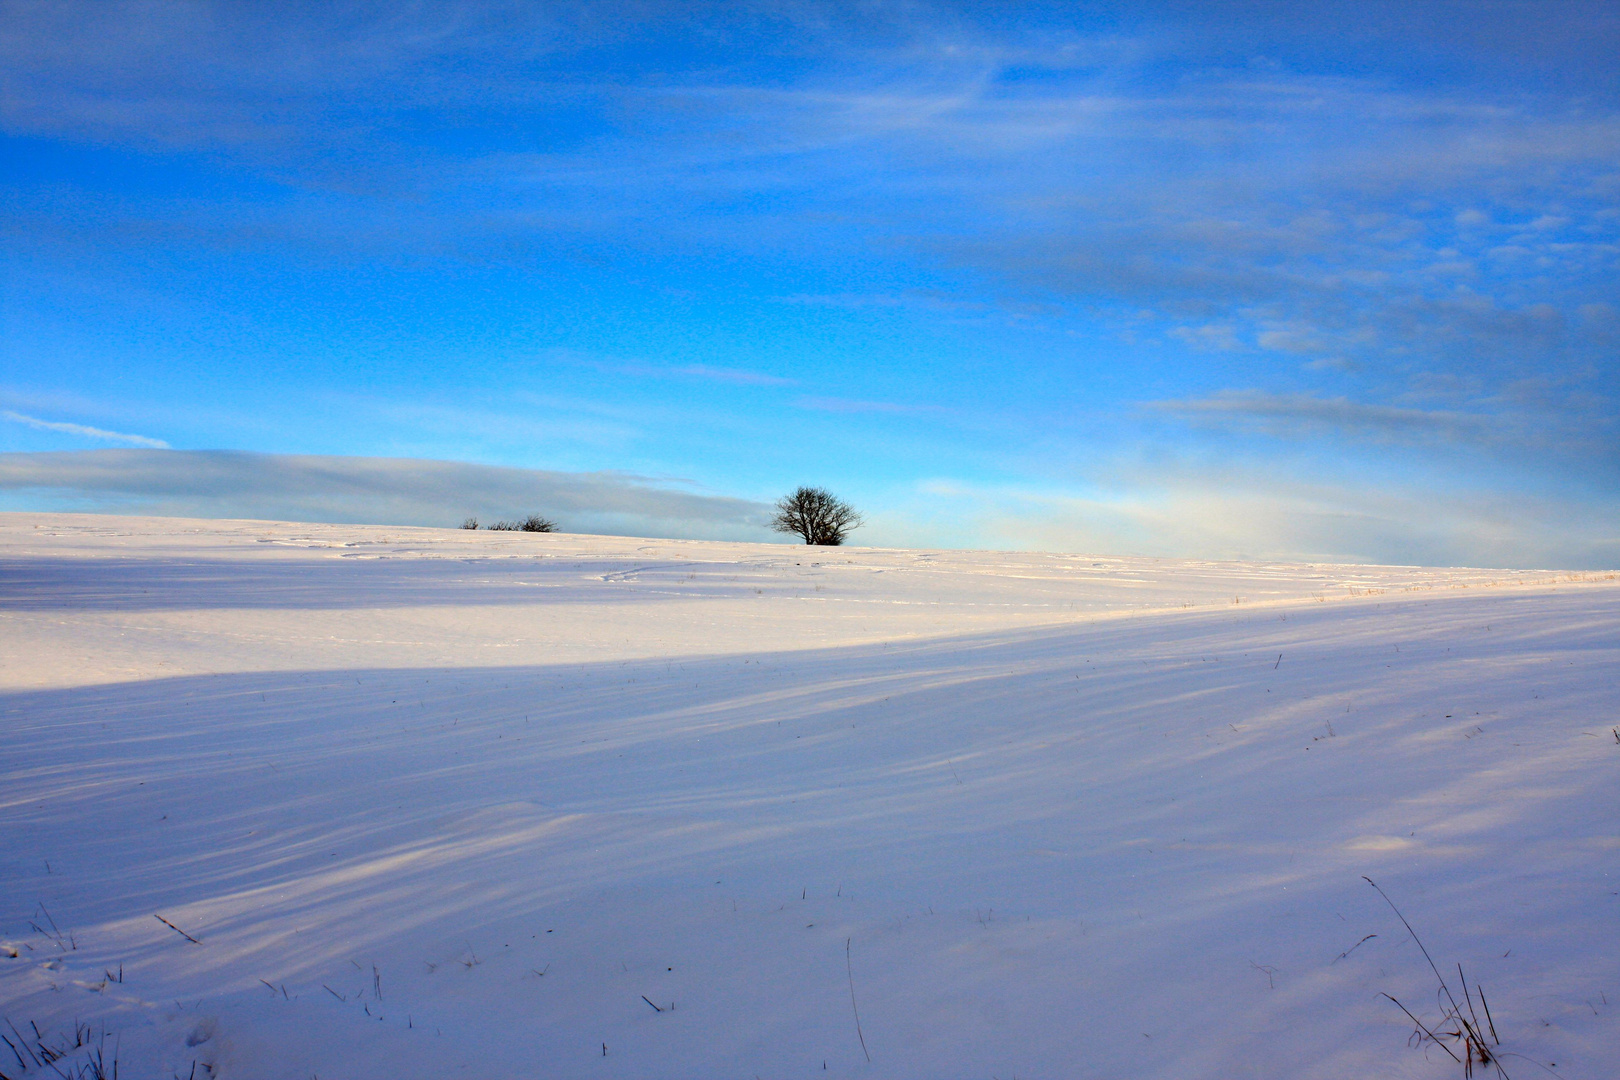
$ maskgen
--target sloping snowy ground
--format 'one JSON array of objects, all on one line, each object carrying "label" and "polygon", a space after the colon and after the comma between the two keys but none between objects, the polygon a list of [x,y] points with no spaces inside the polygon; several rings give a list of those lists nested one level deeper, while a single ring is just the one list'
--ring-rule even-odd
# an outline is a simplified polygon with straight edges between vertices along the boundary
[{"label": "sloping snowy ground", "polygon": [[[908,552],[372,528],[11,514],[0,519],[0,1034],[56,1047],[86,1024],[125,1077],[1305,1077],[1461,1075],[1441,1050],[1408,1048],[1411,1026],[1381,991],[1436,1019],[1434,978],[1410,937],[1362,874],[1393,896],[1439,963],[1485,986],[1511,1076],[1620,1076],[1620,673],[1620,583],[1614,575],[1202,563],[963,552]],[[52,1068],[0,1048],[0,1075],[53,1076]]]}]

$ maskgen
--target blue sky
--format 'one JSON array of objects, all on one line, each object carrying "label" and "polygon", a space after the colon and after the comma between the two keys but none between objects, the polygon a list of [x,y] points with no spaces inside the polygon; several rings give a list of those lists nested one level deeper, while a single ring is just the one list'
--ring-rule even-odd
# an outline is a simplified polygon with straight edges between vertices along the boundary
[{"label": "blue sky", "polygon": [[[566,488],[564,526],[762,539],[758,506],[798,483],[826,484],[868,512],[862,543],[1034,548],[1189,556],[1582,566],[1620,563],[1620,4],[1538,3],[894,4],[0,4],[0,505],[457,523],[465,513],[513,514]],[[459,462],[461,480],[408,499],[409,460]],[[593,483],[606,503],[647,495],[645,514],[609,519],[587,512]]]}]

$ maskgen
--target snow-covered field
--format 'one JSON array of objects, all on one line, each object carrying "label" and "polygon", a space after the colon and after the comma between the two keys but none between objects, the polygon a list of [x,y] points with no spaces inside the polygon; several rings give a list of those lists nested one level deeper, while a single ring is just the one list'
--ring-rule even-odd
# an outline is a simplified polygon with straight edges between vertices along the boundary
[{"label": "snow-covered field", "polygon": [[1412,1025],[1381,992],[1436,1020],[1435,976],[1367,875],[1395,899],[1443,970],[1484,985],[1510,1076],[1620,1077],[1620,735],[1620,579],[1606,574],[1216,563],[1004,553],[838,549],[373,527],[0,514],[0,1013],[0,1075],[72,1076],[85,1048],[51,1065],[29,1059],[87,1029],[126,1080],[148,1077],[1020,1077],[1446,1077],[1463,1073],[1437,1046],[1409,1047]]}]

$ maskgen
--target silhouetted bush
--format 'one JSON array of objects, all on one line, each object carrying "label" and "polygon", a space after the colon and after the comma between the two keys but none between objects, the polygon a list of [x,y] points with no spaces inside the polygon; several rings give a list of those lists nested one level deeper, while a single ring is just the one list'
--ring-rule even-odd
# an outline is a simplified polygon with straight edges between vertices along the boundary
[{"label": "silhouetted bush", "polygon": [[524,518],[514,521],[498,521],[486,527],[492,531],[516,531],[542,533],[549,533],[557,530],[554,522],[537,514],[531,514]]}]

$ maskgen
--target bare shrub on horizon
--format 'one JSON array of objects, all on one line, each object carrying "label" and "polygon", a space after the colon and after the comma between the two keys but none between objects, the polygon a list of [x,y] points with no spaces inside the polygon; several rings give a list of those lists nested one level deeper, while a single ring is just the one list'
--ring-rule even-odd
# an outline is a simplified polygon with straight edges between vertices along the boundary
[{"label": "bare shrub on horizon", "polygon": [[838,546],[843,543],[848,533],[864,524],[862,516],[851,506],[822,488],[800,487],[776,503],[777,512],[769,524],[774,531],[799,535],[807,545]]}]

